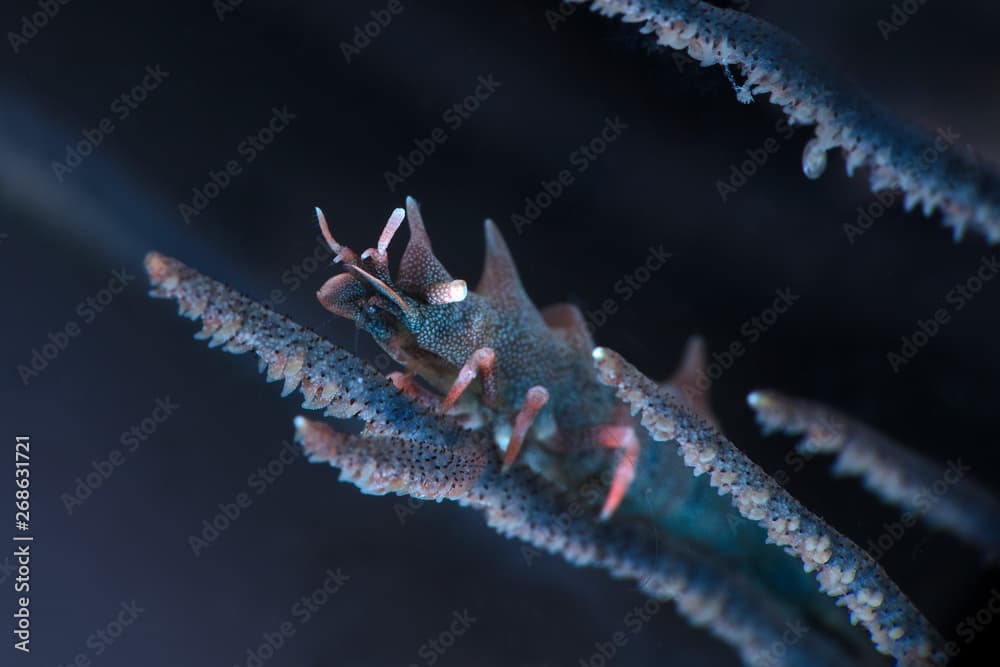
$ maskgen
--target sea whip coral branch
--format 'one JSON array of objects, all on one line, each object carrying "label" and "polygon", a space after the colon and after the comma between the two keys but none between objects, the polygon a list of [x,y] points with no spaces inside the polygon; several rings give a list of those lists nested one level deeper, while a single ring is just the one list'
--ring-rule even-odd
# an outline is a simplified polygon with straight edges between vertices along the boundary
[{"label": "sea whip coral branch", "polygon": [[852,623],[860,622],[867,628],[877,649],[895,658],[900,665],[943,664],[947,662],[943,639],[876,562],[852,542],[803,506],[710,424],[692,412],[672,394],[642,374],[616,353],[605,348],[595,348],[594,359],[601,380],[617,389],[618,396],[641,415],[642,424],[656,441],[677,441],[679,453],[696,476],[708,473],[711,485],[732,496],[733,504],[744,517],[756,522],[767,531],[768,539],[799,558],[807,571],[815,571],[820,590],[850,609]]},{"label": "sea whip coral branch", "polygon": [[[856,664],[831,642],[808,632],[791,645],[782,635],[789,622],[787,611],[768,604],[748,580],[713,562],[711,555],[686,548],[679,540],[657,540],[655,536],[631,526],[595,521],[593,517],[573,516],[563,498],[545,482],[520,466],[504,473],[497,451],[479,434],[468,433],[472,443],[459,453],[392,439],[371,439],[339,433],[325,423],[300,417],[296,419],[296,436],[313,462],[327,462],[341,470],[341,480],[351,482],[367,493],[380,494],[392,492],[439,500],[449,498],[484,512],[489,525],[503,535],[516,538],[546,552],[559,555],[574,565],[602,567],[615,577],[636,580],[642,592],[655,599],[675,601],[678,609],[692,624],[704,627],[737,650],[745,664],[767,666],[804,666]],[[488,460],[479,477],[460,494],[444,493],[434,478],[464,479],[473,467],[478,469],[483,459],[470,452],[476,449]]]},{"label": "sea whip coral branch", "polygon": [[177,299],[180,314],[192,319],[202,318],[204,328],[194,337],[209,340],[209,347],[223,346],[224,351],[236,353],[254,351],[258,354],[260,371],[267,371],[267,381],[284,380],[282,395],[286,396],[298,388],[304,396],[303,407],[307,409],[325,409],[325,414],[339,418],[358,418],[366,421],[368,434],[419,440],[437,445],[454,443],[460,429],[436,418],[424,407],[408,399],[388,380],[367,363],[323,338],[225,285],[198,272],[175,259],[151,251],[144,261],[153,287],[151,296]]},{"label": "sea whip coral branch", "polygon": [[597,521],[595,517],[572,511],[567,501],[546,482],[519,466],[505,473],[496,448],[485,433],[463,430],[451,419],[434,414],[402,392],[367,363],[296,323],[172,258],[151,252],[144,261],[153,286],[151,296],[177,299],[181,314],[192,319],[203,318],[204,329],[195,336],[232,353],[255,352],[270,381],[284,380],[284,395],[298,388],[306,398],[302,405],[335,417],[362,419],[367,425],[360,435],[341,434],[323,422],[296,418],[296,435],[313,461],[324,461],[341,469],[341,477],[370,494],[401,493],[427,499],[452,499],[485,512],[488,524],[505,536],[515,537],[577,565],[601,567],[616,577],[635,580],[647,596],[675,602],[679,613],[732,646],[747,665],[840,666],[855,663],[834,643],[819,634],[807,633],[790,646],[784,636],[794,613],[772,602],[753,582],[679,539],[663,540],[634,525]]},{"label": "sea whip coral branch", "polygon": [[968,226],[984,235],[992,243],[1000,242],[1000,170],[955,144],[955,137],[943,130],[933,137],[903,122],[809,53],[801,43],[776,27],[751,15],[695,0],[567,0],[576,3],[590,3],[592,9],[610,17],[621,15],[624,22],[643,23],[642,32],[656,33],[658,44],[686,52],[703,65],[737,66],[746,80],[740,93],[743,98],[750,93],[767,93],[793,123],[816,126],[816,135],[805,147],[802,170],[812,179],[824,171],[827,150],[840,147],[844,152],[848,175],[861,165],[869,169],[872,192],[895,188],[902,189],[906,211],[920,204],[926,216],[940,208],[946,223],[959,239]]},{"label": "sea whip coral branch", "polygon": [[992,555],[1000,553],[1000,503],[995,496],[968,476],[963,464],[952,462],[946,467],[926,458],[868,426],[819,403],[785,396],[773,391],[755,391],[747,397],[765,431],[781,430],[790,434],[806,434],[799,446],[800,451],[836,454],[834,472],[839,475],[862,477],[866,487],[888,503],[896,505],[923,518],[930,525],[952,533]]}]

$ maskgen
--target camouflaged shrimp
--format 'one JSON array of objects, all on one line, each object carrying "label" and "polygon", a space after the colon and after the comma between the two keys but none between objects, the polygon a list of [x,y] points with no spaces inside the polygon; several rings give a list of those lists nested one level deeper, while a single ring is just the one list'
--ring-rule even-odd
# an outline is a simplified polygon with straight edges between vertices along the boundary
[{"label": "camouflaged shrimp", "polygon": [[[284,380],[284,396],[300,388],[304,406],[337,418],[360,418],[366,427],[357,436],[338,432],[323,423],[297,418],[297,436],[313,460],[328,462],[366,493],[401,493],[424,499],[452,499],[484,511],[493,528],[578,564],[602,566],[615,576],[633,579],[652,597],[675,600],[680,611],[733,646],[748,665],[848,665],[869,659],[849,625],[864,624],[878,650],[905,664],[942,664],[946,659],[942,639],[881,568],[857,546],[810,512],[721,435],[707,407],[707,398],[680,391],[703,365],[703,345],[694,338],[678,375],[665,385],[651,382],[609,349],[594,348],[581,314],[567,303],[538,311],[524,292],[513,261],[495,225],[486,221],[487,255],[482,277],[475,291],[450,275],[434,254],[416,201],[408,199],[407,208],[394,210],[376,246],[358,255],[335,240],[322,213],[317,212],[323,233],[345,271],[328,280],[316,294],[326,309],[354,320],[406,369],[384,378],[365,362],[267,308],[172,259],[151,252],[145,261],[156,296],[177,298],[183,315],[205,320],[201,336],[231,352],[255,351],[270,381]],[[830,423],[771,395],[754,394],[753,402],[771,426],[803,431]],[[410,237],[394,280],[388,269],[388,248],[403,220],[409,221]],[[791,620],[806,618],[810,631],[791,645],[781,637]],[[914,473],[906,460],[896,470],[891,456],[882,458],[883,479]],[[762,525],[768,539],[799,559],[801,565],[767,544],[758,531],[733,529],[740,523]],[[815,592],[821,590],[851,611],[846,617]],[[934,469],[930,464],[917,471],[917,484]]]},{"label": "camouflaged shrimp", "polygon": [[[400,493],[424,499],[450,499],[482,511],[494,529],[575,563],[603,568],[616,577],[632,580],[650,597],[673,600],[680,613],[733,647],[747,665],[834,665],[879,664],[852,625],[862,624],[876,650],[905,665],[944,664],[954,652],[872,557],[800,504],[722,435],[708,408],[708,397],[681,391],[700,372],[704,347],[694,338],[672,382],[653,383],[613,351],[594,347],[579,311],[565,304],[539,310],[528,300],[496,226],[486,223],[487,254],[482,278],[474,291],[448,273],[434,255],[415,201],[391,215],[375,247],[357,255],[336,241],[320,213],[321,229],[346,271],[330,279],[317,293],[324,308],[354,320],[405,368],[386,379],[369,364],[255,301],[167,257],[151,252],[145,260],[156,296],[177,298],[182,314],[205,321],[201,336],[233,353],[254,351],[270,381],[284,380],[284,395],[300,389],[304,408],[365,423],[359,434],[340,433],[325,422],[296,418],[297,437],[313,460],[329,463],[365,493]],[[873,191],[900,188],[907,210],[920,203],[927,215],[939,208],[957,236],[972,228],[992,242],[1000,241],[1000,174],[977,157],[956,148],[930,163],[920,158],[934,140],[896,119],[803,51],[798,42],[759,19],[694,0],[570,0],[639,25],[663,46],[683,50],[704,65],[731,66],[746,78],[738,91],[741,101],[766,92],[793,123],[816,125],[816,135],[805,147],[802,170],[812,179],[823,174],[829,149],[842,149],[848,173],[868,167]],[[872,430],[822,406],[758,391],[747,399],[766,428],[807,434],[802,446],[837,454],[838,471],[863,476],[867,487],[889,502],[910,509],[942,469]],[[990,552],[1000,547],[999,505],[989,493],[968,479],[925,519]],[[388,269],[388,246],[405,219],[411,235],[395,280]],[[790,622],[803,622],[809,630],[788,641]]]},{"label": "camouflaged shrimp", "polygon": [[[593,345],[580,310],[569,304],[558,304],[539,313],[525,293],[510,254],[494,222],[485,222],[486,256],[482,275],[475,290],[469,291],[465,280],[455,280],[434,255],[417,203],[408,197],[406,208],[394,210],[375,246],[358,255],[334,239],[321,210],[316,211],[325,238],[346,272],[332,277],[318,292],[319,301],[331,312],[353,320],[407,371],[391,375],[397,385],[442,413],[462,414],[468,423],[489,424],[509,469],[526,439],[550,453],[586,450],[601,446],[623,450],[601,516],[607,519],[621,502],[632,479],[639,442],[627,414],[618,409],[611,389],[597,381],[590,356]],[[404,217],[409,221],[410,237],[394,280],[389,274],[387,250]],[[446,395],[441,399],[412,381],[415,374]],[[468,400],[457,406],[459,398],[471,394]]]}]

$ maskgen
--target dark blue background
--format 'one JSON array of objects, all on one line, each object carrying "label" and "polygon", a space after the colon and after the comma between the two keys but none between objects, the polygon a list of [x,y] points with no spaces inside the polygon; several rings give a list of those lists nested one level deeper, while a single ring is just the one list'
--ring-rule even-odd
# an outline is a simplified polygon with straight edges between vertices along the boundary
[{"label": "dark blue background", "polygon": [[[671,54],[650,53],[633,28],[579,11],[552,31],[545,21],[546,2],[402,2],[406,9],[349,65],[339,46],[385,2],[247,2],[219,21],[210,2],[125,3],[72,0],[17,54],[0,44],[0,252],[3,335],[2,438],[29,432],[33,446],[33,651],[3,664],[62,665],[87,652],[95,665],[233,665],[291,615],[295,600],[319,586],[330,567],[351,579],[268,665],[425,665],[420,647],[466,608],[477,620],[439,665],[576,665],[623,626],[624,614],[645,600],[628,585],[546,556],[526,566],[519,545],[494,535],[475,514],[450,505],[423,506],[401,526],[395,510],[403,499],[363,497],[328,468],[296,461],[260,496],[248,485],[247,476],[280,453],[298,406],[256,375],[253,360],[221,354],[189,339],[196,326],[174,316],[174,305],[147,299],[141,256],[154,247],[260,298],[282,288],[281,310],[371,359],[375,346],[317,306],[313,293],[332,271],[320,268],[295,291],[283,274],[315,249],[314,204],[324,207],[339,238],[359,250],[373,243],[389,211],[409,193],[421,200],[435,248],[454,274],[475,280],[482,260],[481,219],[493,216],[505,233],[537,304],[571,300],[590,310],[614,295],[614,284],[661,244],[674,256],[596,335],[656,378],[671,373],[687,335],[701,332],[715,351],[740,338],[740,325],[769,304],[776,289],[789,286],[803,298],[717,382],[713,404],[732,438],[769,470],[778,470],[792,440],[760,437],[743,397],[765,386],[828,401],[940,460],[959,457],[992,489],[1000,487],[997,449],[1000,285],[992,284],[899,374],[891,373],[885,354],[945,302],[945,292],[970,275],[989,248],[977,237],[955,245],[941,225],[895,207],[851,245],[842,230],[872,198],[861,176],[848,180],[838,155],[816,183],[800,174],[800,153],[809,131],[799,129],[740,191],[721,202],[715,183],[777,131],[778,111],[764,99],[744,108],[718,68],[678,67]],[[886,42],[876,27],[890,3],[760,2],[749,9],[791,30],[907,118],[932,127],[951,126],[989,155],[1000,156],[1000,46],[994,34],[998,11],[975,2],[928,3]],[[1000,585],[972,549],[920,526],[911,530],[881,561],[946,637]],[[851,481],[832,480],[818,459],[788,482],[792,492],[858,542],[874,538],[897,516]],[[618,665],[735,664],[736,655],[665,608],[615,659]],[[510,216],[615,114],[630,127],[538,220],[517,236]],[[383,174],[487,74],[504,83],[396,192],[388,192]],[[189,225],[177,208],[238,152],[238,145],[284,105],[298,117]],[[60,184],[50,166],[157,63],[171,75]],[[166,395],[181,406],[70,516],[60,498]],[[196,559],[186,541],[221,504],[248,490],[254,501],[221,537]],[[26,387],[15,369],[71,319],[83,331]],[[92,323],[83,323],[76,305],[98,292],[121,266],[138,277]],[[97,658],[86,639],[133,599],[147,611]],[[18,0],[0,10],[0,30],[15,30],[36,4]],[[964,653],[993,649],[997,642],[985,632]],[[0,468],[5,499],[12,475]]]}]

